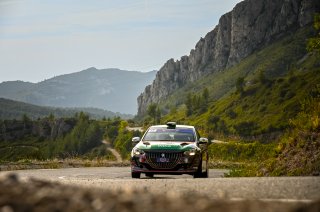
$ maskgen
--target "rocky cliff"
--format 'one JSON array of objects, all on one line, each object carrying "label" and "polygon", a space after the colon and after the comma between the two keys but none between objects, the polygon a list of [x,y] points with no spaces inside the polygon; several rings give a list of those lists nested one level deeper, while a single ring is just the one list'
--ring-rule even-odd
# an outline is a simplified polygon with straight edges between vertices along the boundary
[{"label": "rocky cliff", "polygon": [[227,13],[221,17],[217,26],[196,44],[195,49],[191,50],[189,56],[182,56],[180,60],[175,61],[172,59],[168,60],[158,72],[155,79],[152,84],[147,86],[144,91],[138,98],[138,115],[141,116],[146,112],[147,106],[151,103],[157,103],[168,96],[175,90],[206,75],[214,72],[221,71],[238,63],[243,59],[251,54],[255,51],[264,47],[287,34],[312,23],[314,13],[319,11],[320,5],[320,0],[246,0],[237,4],[231,12]]}]

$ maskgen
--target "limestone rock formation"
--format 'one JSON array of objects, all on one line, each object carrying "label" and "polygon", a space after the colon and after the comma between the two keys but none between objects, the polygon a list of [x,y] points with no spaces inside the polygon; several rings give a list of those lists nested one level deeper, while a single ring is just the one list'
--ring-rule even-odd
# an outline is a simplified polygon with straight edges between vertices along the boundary
[{"label": "limestone rock formation", "polygon": [[152,84],[147,86],[144,91],[138,98],[138,116],[145,114],[147,108],[150,103],[157,103],[168,96],[175,90],[206,75],[214,72],[221,71],[238,63],[249,55],[273,42],[287,34],[312,23],[314,13],[320,10],[320,0],[246,0],[237,4],[231,12],[227,13],[221,17],[217,26],[203,38],[199,40],[194,49],[190,52],[189,56],[182,56],[180,60],[175,61],[172,59],[168,60],[158,72],[155,79]]}]

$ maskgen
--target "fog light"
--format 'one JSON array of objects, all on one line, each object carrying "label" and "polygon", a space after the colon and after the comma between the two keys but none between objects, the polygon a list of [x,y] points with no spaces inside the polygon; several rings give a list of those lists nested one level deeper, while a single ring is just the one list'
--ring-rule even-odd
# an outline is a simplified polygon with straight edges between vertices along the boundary
[{"label": "fog light", "polygon": [[188,163],[189,162],[188,158],[184,158],[184,163]]},{"label": "fog light", "polygon": [[146,161],[146,157],[143,155],[139,157],[139,162],[145,163],[144,162]]}]

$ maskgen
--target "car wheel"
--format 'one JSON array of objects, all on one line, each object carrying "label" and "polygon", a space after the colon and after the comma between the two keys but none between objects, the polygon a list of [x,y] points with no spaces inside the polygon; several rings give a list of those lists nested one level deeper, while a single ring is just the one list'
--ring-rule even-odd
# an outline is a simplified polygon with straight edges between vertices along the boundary
[{"label": "car wheel", "polygon": [[141,174],[142,173],[136,172],[131,172],[132,179],[133,178],[140,178]]},{"label": "car wheel", "polygon": [[208,178],[208,170],[205,172],[203,172],[201,177],[204,178]]},{"label": "car wheel", "polygon": [[153,178],[154,176],[154,174],[152,173],[146,173],[145,175],[148,177]]},{"label": "car wheel", "polygon": [[196,173],[193,174],[194,178],[208,178],[208,164],[206,161],[206,171],[204,172],[202,172],[202,158],[200,162]]},{"label": "car wheel", "polygon": [[201,159],[199,164],[198,167],[197,171],[194,173],[193,177],[196,178],[201,178],[202,176],[202,159]]}]

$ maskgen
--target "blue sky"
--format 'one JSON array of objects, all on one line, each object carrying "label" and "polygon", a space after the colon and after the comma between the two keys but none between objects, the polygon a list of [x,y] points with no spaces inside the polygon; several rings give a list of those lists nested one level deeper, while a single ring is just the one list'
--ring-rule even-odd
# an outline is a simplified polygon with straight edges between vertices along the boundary
[{"label": "blue sky", "polygon": [[220,16],[232,9],[240,0],[132,0],[21,0],[0,0],[0,81],[20,80],[34,82],[38,82],[59,75],[80,71],[90,67],[102,68],[118,68],[126,70],[148,71],[157,70],[170,58],[179,59],[184,55],[188,55],[200,38],[205,36],[207,32],[211,31],[218,22]]}]

